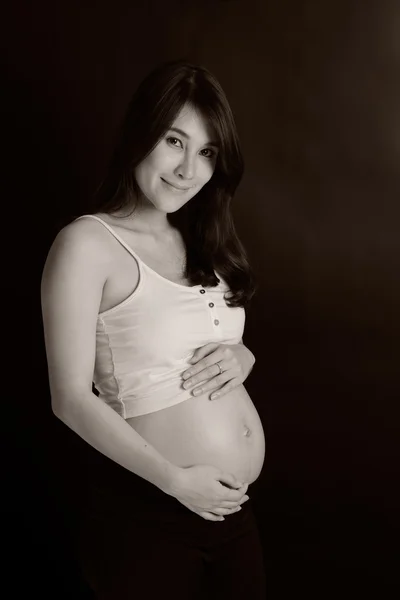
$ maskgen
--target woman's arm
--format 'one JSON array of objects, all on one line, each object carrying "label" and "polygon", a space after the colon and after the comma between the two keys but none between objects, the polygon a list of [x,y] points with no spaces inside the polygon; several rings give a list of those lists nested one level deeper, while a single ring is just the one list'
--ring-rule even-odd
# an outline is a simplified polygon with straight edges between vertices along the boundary
[{"label": "woman's arm", "polygon": [[172,495],[174,488],[174,483],[178,476],[180,468],[166,460],[155,448],[148,443],[114,411],[111,407],[99,400],[96,394],[90,393],[72,394],[61,411],[54,411],[57,417],[94,448],[109,458],[133,473],[155,485],[164,492]]},{"label": "woman's arm", "polygon": [[42,311],[52,408],[55,415],[95,449],[125,468],[150,482],[169,494],[180,469],[165,459],[112,409],[91,392],[95,357],[95,343],[96,323],[103,289],[111,265],[95,222],[82,220],[70,224],[59,233],[52,245],[43,272],[41,286]]}]

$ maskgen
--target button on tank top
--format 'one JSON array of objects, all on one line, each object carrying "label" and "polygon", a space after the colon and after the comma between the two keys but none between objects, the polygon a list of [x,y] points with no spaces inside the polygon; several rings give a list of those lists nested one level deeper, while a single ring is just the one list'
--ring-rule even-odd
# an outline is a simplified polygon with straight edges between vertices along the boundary
[{"label": "button on tank top", "polygon": [[181,374],[190,366],[189,361],[196,349],[210,342],[229,344],[238,344],[243,336],[245,320],[245,310],[241,307],[228,307],[223,296],[230,290],[219,274],[220,283],[215,287],[204,287],[200,285],[189,287],[168,280],[146,265],[125,241],[105,221],[94,215],[84,215],[75,219],[93,218],[103,225],[136,261],[139,272],[139,281],[135,290],[122,302],[98,315],[96,330],[96,353],[93,379],[100,398],[125,419],[161,410],[192,398],[191,390],[183,390]]}]

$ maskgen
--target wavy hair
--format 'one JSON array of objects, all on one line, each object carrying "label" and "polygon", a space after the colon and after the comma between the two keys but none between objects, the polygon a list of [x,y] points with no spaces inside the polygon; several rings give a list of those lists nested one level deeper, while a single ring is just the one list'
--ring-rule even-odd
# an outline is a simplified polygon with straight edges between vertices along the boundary
[{"label": "wavy hair", "polygon": [[192,285],[215,286],[220,282],[214,271],[224,278],[230,290],[226,300],[229,306],[246,306],[253,296],[256,287],[253,273],[244,248],[236,232],[231,211],[231,202],[243,175],[244,164],[233,114],[226,97],[218,81],[206,68],[180,60],[163,64],[151,72],[141,83],[134,94],[124,119],[117,144],[104,179],[92,199],[91,208],[95,211],[110,214],[133,205],[134,212],[140,193],[134,174],[135,168],[155,147],[174,121],[184,105],[191,105],[206,119],[214,131],[219,147],[214,173],[211,178],[196,195],[178,210],[167,215],[170,224],[181,232],[186,247],[187,257],[185,275]]}]

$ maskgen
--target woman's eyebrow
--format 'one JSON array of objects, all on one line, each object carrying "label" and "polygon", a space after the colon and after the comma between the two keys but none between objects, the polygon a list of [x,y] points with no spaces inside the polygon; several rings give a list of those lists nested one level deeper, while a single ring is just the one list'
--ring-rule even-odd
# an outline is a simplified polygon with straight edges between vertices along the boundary
[{"label": "woman's eyebrow", "polygon": [[[175,127],[171,127],[170,129],[169,127],[169,131],[173,131],[181,135],[187,139],[190,139],[190,137],[186,132],[179,128]],[[211,146],[209,145],[214,146],[217,148],[219,147],[218,143],[214,141],[209,141],[211,142],[207,142],[203,145]]]}]

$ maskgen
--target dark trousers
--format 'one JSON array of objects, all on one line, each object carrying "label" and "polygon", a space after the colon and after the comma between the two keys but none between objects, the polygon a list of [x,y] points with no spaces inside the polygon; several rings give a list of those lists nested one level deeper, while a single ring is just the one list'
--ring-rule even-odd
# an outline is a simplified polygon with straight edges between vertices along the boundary
[{"label": "dark trousers", "polygon": [[142,598],[153,600],[169,597],[179,600],[223,599],[230,600],[265,600],[266,594],[263,554],[256,522],[252,508],[252,485],[247,492],[250,498],[239,512],[225,517],[225,521],[215,522],[205,520],[156,487],[101,456],[104,469],[99,468],[89,485],[87,510],[79,529],[77,552],[83,576],[99,600],[124,600]]}]

